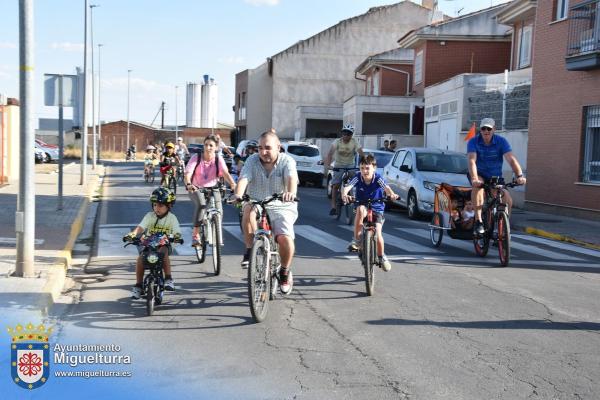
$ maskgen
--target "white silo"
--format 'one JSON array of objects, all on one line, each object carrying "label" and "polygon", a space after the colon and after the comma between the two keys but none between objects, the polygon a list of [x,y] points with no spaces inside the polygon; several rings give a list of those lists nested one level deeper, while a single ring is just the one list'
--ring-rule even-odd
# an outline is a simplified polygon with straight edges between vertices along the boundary
[{"label": "white silo", "polygon": [[218,100],[218,87],[214,80],[207,75],[204,75],[204,81],[202,85],[201,108],[201,128],[217,128]]},{"label": "white silo", "polygon": [[191,83],[191,82],[187,84],[186,93],[186,126],[196,128],[201,127],[201,107],[202,85],[197,83]]}]

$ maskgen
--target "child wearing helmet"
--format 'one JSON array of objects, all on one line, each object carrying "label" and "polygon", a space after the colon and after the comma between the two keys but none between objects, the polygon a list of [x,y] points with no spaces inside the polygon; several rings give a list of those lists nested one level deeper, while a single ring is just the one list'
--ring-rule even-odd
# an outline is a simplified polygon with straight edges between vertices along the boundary
[{"label": "child wearing helmet", "polygon": [[154,166],[154,161],[157,157],[155,153],[154,154],[155,147],[149,144],[146,148],[146,152],[144,156],[144,177],[146,174],[150,174],[152,173],[152,169],[155,165]]},{"label": "child wearing helmet", "polygon": [[168,141],[165,145],[165,152],[161,156],[161,160],[160,164],[161,166],[160,171],[163,176],[161,184],[164,184],[164,176],[171,172],[174,178],[177,179],[177,167],[180,165],[181,161],[175,151],[175,145]]},{"label": "child wearing helmet", "polygon": [[[135,229],[123,238],[124,241],[130,240],[143,234],[147,236],[157,233],[163,233],[169,235],[173,235],[177,240],[182,237],[181,229],[177,217],[170,210],[176,199],[175,195],[168,189],[163,187],[159,187],[153,191],[150,200],[152,207],[152,211],[147,213]],[[139,299],[141,296],[144,270],[141,256],[138,256],[136,264],[136,283],[132,290],[132,299]],[[165,290],[173,291],[175,288],[171,272],[170,260],[169,260],[167,247],[163,247],[161,250],[164,254]]]}]

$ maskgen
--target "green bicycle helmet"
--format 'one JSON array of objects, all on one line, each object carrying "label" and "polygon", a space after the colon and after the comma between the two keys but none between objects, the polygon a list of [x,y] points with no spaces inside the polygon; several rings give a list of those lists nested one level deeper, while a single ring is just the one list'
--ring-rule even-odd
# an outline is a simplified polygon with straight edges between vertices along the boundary
[{"label": "green bicycle helmet", "polygon": [[150,203],[159,203],[167,205],[172,206],[176,199],[176,196],[172,192],[172,191],[164,187],[159,187],[153,191],[150,197]]}]

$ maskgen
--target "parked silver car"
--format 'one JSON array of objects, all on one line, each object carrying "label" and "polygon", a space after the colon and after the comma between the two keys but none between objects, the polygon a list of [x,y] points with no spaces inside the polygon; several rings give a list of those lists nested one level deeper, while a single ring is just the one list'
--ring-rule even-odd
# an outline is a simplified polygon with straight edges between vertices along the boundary
[{"label": "parked silver car", "polygon": [[59,157],[59,152],[58,147],[52,147],[45,145],[47,146],[41,145],[36,139],[35,145],[36,149],[38,149],[44,152],[46,157],[45,162],[57,161]]},{"label": "parked silver car", "polygon": [[435,185],[444,182],[457,186],[470,186],[467,176],[468,169],[467,158],[465,154],[461,153],[430,148],[401,148],[395,152],[394,158],[384,169],[384,177],[389,186],[401,197],[394,203],[407,208],[409,218],[414,219],[421,214],[432,214],[435,189]]}]

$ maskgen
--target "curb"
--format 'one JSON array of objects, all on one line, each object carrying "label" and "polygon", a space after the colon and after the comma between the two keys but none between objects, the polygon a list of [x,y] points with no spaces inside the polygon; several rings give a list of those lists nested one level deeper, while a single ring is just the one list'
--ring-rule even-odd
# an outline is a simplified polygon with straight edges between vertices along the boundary
[{"label": "curb", "polygon": [[[101,170],[98,174],[98,180],[96,185],[90,187],[80,207],[77,215],[71,226],[70,234],[64,249],[58,252],[57,262],[48,271],[48,275],[46,283],[42,290],[42,294],[47,294],[47,306],[49,306],[58,299],[62,292],[65,283],[67,271],[71,265],[72,261],[72,253],[76,240],[84,225],[91,200],[95,191],[102,187],[105,171],[104,165],[100,165]],[[42,298],[42,303],[46,303]]]},{"label": "curb", "polygon": [[568,236],[550,232],[537,228],[527,226],[522,228],[523,231],[530,234],[550,239],[569,243],[596,250],[600,250],[600,245],[591,244],[577,239],[572,238]]}]

